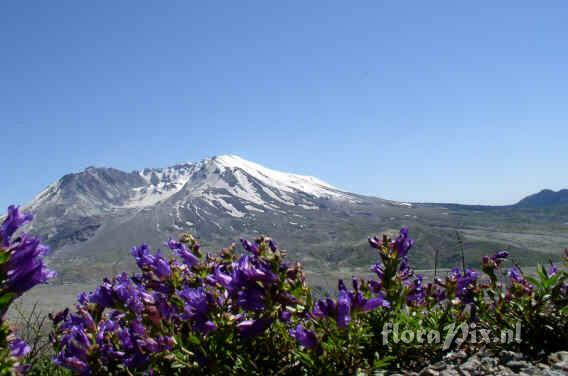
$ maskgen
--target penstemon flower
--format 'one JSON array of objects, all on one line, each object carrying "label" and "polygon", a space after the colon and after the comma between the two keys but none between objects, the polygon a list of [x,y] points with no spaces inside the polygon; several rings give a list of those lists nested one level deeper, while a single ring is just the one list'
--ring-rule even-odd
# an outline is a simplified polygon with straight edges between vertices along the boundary
[{"label": "penstemon flower", "polygon": [[532,293],[534,286],[526,280],[521,270],[517,266],[513,266],[509,272],[509,278],[510,276],[512,287],[511,285],[512,294],[520,296],[525,295],[529,295]]},{"label": "penstemon flower", "polygon": [[8,209],[8,214],[0,226],[0,373],[5,374],[17,373],[22,375],[30,368],[22,362],[31,349],[27,343],[15,335],[5,321],[6,313],[14,300],[35,286],[46,282],[55,277],[55,272],[49,269],[43,261],[49,250],[48,247],[42,244],[38,238],[25,233],[17,234],[22,227],[33,220],[33,215],[29,213],[23,213],[17,206],[11,205]]}]

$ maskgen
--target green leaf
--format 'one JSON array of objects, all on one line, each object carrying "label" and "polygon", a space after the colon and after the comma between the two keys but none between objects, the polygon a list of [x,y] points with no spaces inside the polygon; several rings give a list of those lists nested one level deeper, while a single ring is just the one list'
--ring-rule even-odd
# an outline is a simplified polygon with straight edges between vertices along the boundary
[{"label": "green leaf", "polygon": [[299,357],[301,362],[307,365],[308,367],[313,368],[315,367],[315,363],[309,354],[301,351],[297,351],[296,350],[295,355]]},{"label": "green leaf", "polygon": [[537,267],[537,273],[541,279],[542,281],[546,281],[548,279],[548,275],[543,265],[542,264],[538,264]]},{"label": "green leaf", "polygon": [[1,296],[0,297],[0,306],[3,310],[3,308],[8,306],[17,296],[15,293],[9,292],[11,293],[6,293]]},{"label": "green leaf", "polygon": [[1,251],[0,254],[0,264],[4,264],[5,263],[10,259],[11,255],[9,252],[5,251]]},{"label": "green leaf", "polygon": [[374,370],[383,369],[387,367],[392,361],[396,359],[396,357],[392,356],[388,356],[380,359],[376,359],[373,364],[373,368]]},{"label": "green leaf", "polygon": [[188,339],[191,344],[198,345],[201,343],[200,339],[194,334],[193,334],[189,336]]}]

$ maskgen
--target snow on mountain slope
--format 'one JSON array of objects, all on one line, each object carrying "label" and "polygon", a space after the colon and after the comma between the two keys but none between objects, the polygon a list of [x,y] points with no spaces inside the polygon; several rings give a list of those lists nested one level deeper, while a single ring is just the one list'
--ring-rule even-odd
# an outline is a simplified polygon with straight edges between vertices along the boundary
[{"label": "snow on mountain slope", "polygon": [[126,207],[140,208],[154,205],[158,202],[168,198],[180,190],[187,182],[191,176],[195,166],[190,164],[185,164],[166,168],[152,169],[145,169],[139,172],[140,177],[144,180],[146,184],[132,189],[132,197],[123,205]]},{"label": "snow on mountain slope", "polygon": [[314,177],[281,172],[267,168],[256,163],[251,162],[234,155],[222,155],[214,159],[219,166],[230,169],[235,168],[241,169],[260,181],[265,184],[285,192],[290,192],[294,193],[301,192],[318,197],[347,198],[348,196],[335,187]]},{"label": "snow on mountain slope", "polygon": [[183,188],[177,193],[171,196],[171,205],[177,208],[185,206],[190,202],[194,206],[199,205],[201,210],[206,212],[212,210],[217,211],[222,211],[230,216],[238,218],[244,217],[248,213],[271,211],[277,211],[285,207],[297,207],[308,210],[318,210],[321,200],[331,200],[339,202],[357,202],[354,195],[344,192],[320,180],[313,177],[291,174],[273,170],[233,155],[224,155],[204,160],[193,165],[189,176]]},{"label": "snow on mountain slope", "polygon": [[[146,181],[144,185],[133,188],[131,197],[122,206],[129,208],[142,208],[152,206],[173,196],[179,192],[184,192],[179,199],[186,200],[190,198],[199,199],[213,207],[224,209],[228,215],[239,218],[244,216],[248,211],[271,210],[279,209],[279,205],[294,206],[315,210],[319,207],[313,203],[313,199],[327,199],[347,201],[354,201],[353,195],[344,192],[314,177],[281,172],[267,168],[234,155],[223,155],[203,160],[194,164],[189,163],[161,169],[145,169],[137,173]],[[234,199],[247,202],[239,208],[235,208]]]}]

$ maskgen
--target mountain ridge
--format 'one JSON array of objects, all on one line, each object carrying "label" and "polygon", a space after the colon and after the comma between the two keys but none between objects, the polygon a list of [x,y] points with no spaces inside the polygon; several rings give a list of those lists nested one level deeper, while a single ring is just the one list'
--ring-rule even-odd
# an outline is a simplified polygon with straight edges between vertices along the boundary
[{"label": "mountain ridge", "polygon": [[514,205],[520,207],[529,208],[548,207],[556,205],[568,205],[568,189],[563,189],[556,191],[548,189],[544,189],[539,192],[528,196],[522,199]]}]

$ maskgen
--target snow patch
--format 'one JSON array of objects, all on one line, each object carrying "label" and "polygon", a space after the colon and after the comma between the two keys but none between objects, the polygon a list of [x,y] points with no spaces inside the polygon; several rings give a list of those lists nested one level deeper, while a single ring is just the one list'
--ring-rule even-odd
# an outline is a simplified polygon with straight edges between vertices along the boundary
[{"label": "snow patch", "polygon": [[239,168],[264,184],[275,188],[281,191],[291,193],[305,193],[317,197],[324,197],[340,199],[345,199],[351,201],[352,199],[349,195],[335,187],[321,180],[314,177],[281,172],[267,168],[256,163],[248,161],[235,155],[223,155],[211,159],[221,168],[226,169]]},{"label": "snow patch", "polygon": [[262,213],[266,212],[263,210],[258,208],[251,205],[247,205],[243,206],[248,210],[250,211],[254,211]]},{"label": "snow patch", "polygon": [[246,214],[239,211],[231,204],[227,202],[221,197],[218,195],[214,195],[210,193],[206,193],[203,197],[205,201],[215,208],[218,204],[230,215],[237,218],[243,218]]}]

